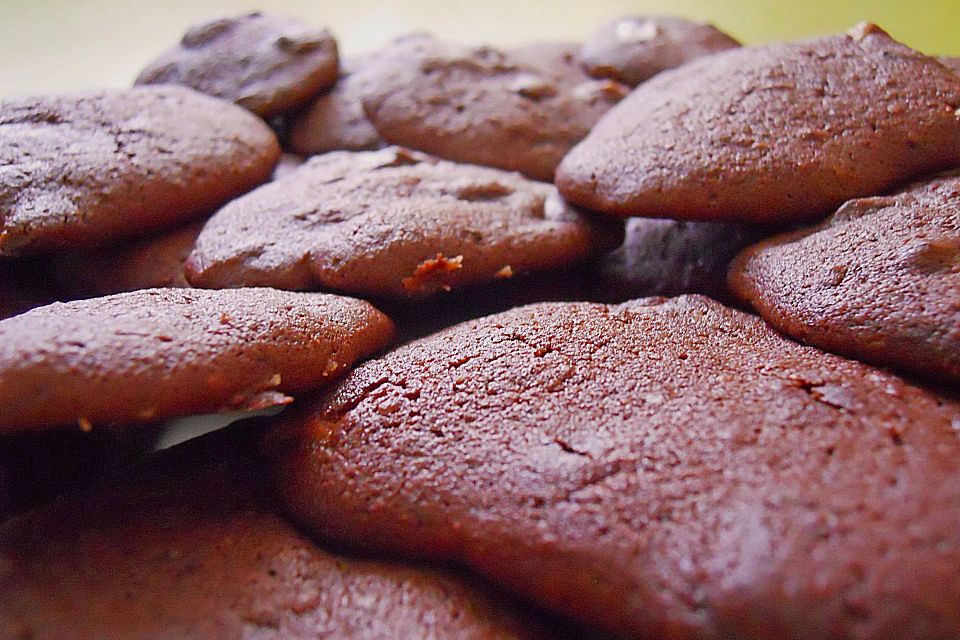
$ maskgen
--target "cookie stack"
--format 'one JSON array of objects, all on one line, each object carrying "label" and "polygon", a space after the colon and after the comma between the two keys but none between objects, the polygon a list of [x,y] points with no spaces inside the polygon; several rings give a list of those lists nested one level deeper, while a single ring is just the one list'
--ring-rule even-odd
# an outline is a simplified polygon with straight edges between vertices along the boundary
[{"label": "cookie stack", "polygon": [[[869,23],[815,40],[748,47],[712,26],[669,17],[629,16],[610,21],[585,43],[539,42],[507,50],[465,45],[422,33],[401,36],[376,52],[341,60],[332,34],[286,17],[256,13],[199,24],[143,71],[132,89],[0,99],[0,434],[0,638],[549,638],[954,640],[960,636],[960,131],[960,80],[955,59],[928,58]],[[165,421],[208,413],[286,407],[280,414],[250,419],[166,450],[149,452]]]}]

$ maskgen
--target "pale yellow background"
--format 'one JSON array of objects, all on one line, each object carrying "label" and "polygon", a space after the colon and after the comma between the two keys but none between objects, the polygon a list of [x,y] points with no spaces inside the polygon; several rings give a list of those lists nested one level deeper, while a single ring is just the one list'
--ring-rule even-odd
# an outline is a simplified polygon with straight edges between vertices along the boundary
[{"label": "pale yellow background", "polygon": [[960,0],[864,0],[748,1],[670,0],[515,1],[505,0],[338,0],[265,0],[257,1],[199,0],[0,0],[0,96],[101,86],[126,86],[149,59],[176,40],[189,24],[205,18],[259,8],[294,15],[333,29],[346,53],[376,48],[397,33],[423,28],[461,41],[508,45],[535,39],[582,39],[604,19],[623,13],[671,13],[712,21],[750,44],[839,31],[858,21],[869,18],[885,27],[896,37],[928,53],[960,55]]}]

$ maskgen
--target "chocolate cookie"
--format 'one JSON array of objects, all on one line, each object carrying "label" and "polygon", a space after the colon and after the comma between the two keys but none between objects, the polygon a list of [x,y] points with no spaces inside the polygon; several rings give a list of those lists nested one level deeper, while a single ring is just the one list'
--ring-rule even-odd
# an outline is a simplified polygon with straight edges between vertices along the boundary
[{"label": "chocolate cookie", "polygon": [[588,133],[596,121],[627,93],[628,88],[615,82],[590,80],[571,86],[552,75],[489,47],[471,48],[423,36],[407,39],[391,48],[391,56],[378,57],[371,72],[377,79],[363,101],[365,112],[382,137],[389,142],[419,149],[448,159],[517,171],[535,179],[551,180],[561,158]]},{"label": "chocolate cookie", "polygon": [[291,18],[256,12],[234,17],[222,18],[199,24],[189,29],[178,45],[163,54],[149,65],[135,81],[140,85],[165,84],[182,85],[204,93],[234,102],[265,118],[271,117],[297,108],[337,81],[338,55],[336,42],[329,32],[311,27]]},{"label": "chocolate cookie", "polygon": [[875,25],[861,24],[847,34],[803,42],[737,49],[709,56],[661,74],[642,85],[603,118],[587,138],[565,158],[556,178],[560,190],[571,202],[611,214],[712,221],[754,221],[784,224],[817,219],[850,198],[880,193],[909,178],[960,164],[960,79],[933,60],[895,41]]},{"label": "chocolate cookie", "polygon": [[627,221],[624,242],[619,248],[600,259],[592,269],[597,295],[606,300],[625,300],[637,297],[654,295],[673,296],[688,293],[700,293],[719,299],[727,299],[726,275],[729,262],[740,250],[761,237],[761,231],[750,226],[741,224],[688,222],[671,220],[634,218]]},{"label": "chocolate cookie", "polygon": [[594,76],[613,79],[635,86],[661,72],[681,65],[694,59],[738,47],[740,43],[712,25],[669,16],[625,16],[613,20],[601,26],[584,45],[579,55],[587,71]]},{"label": "chocolate cookie", "polygon": [[[370,83],[376,80],[376,75],[368,72],[374,57],[365,56],[346,60],[340,70],[339,78],[334,86],[318,98],[290,123],[289,147],[297,153],[309,155],[339,150],[372,150],[384,146],[384,142],[364,113],[362,103],[363,96],[371,90]],[[381,55],[390,56],[389,51],[384,51]]]},{"label": "chocolate cookie", "polygon": [[0,322],[0,431],[24,431],[74,423],[87,430],[95,423],[130,423],[216,411],[227,408],[260,408],[290,402],[289,394],[324,385],[358,360],[384,347],[392,338],[392,322],[365,302],[331,295],[290,293],[264,289],[201,291],[181,289],[154,289],[46,306]]},{"label": "chocolate cookie", "polygon": [[0,255],[102,246],[118,238],[139,235],[197,217],[268,179],[281,150],[273,133],[260,119],[233,105],[178,87],[143,87],[130,90],[92,92],[0,100]]},{"label": "chocolate cookie", "polygon": [[272,502],[264,495],[257,460],[237,453],[222,436],[169,451],[132,479],[61,499],[0,526],[0,636],[5,638],[192,639],[208,640],[341,638],[348,639],[409,638],[500,640],[543,637],[534,621],[519,617],[503,600],[455,576],[391,562],[355,559],[327,552],[300,535],[274,513]]},{"label": "chocolate cookie", "polygon": [[129,291],[153,288],[181,288],[190,286],[184,275],[184,265],[205,222],[200,221],[178,229],[94,252],[68,255],[55,260],[52,267],[56,278],[63,289],[77,296],[100,296]]},{"label": "chocolate cookie", "polygon": [[337,152],[315,157],[294,173],[228,204],[207,222],[187,263],[187,280],[200,287],[267,286],[294,290],[323,289],[377,297],[420,297],[445,290],[562,266],[586,257],[612,241],[615,246],[618,229],[592,225],[590,220],[564,203],[552,185],[534,182],[518,175],[492,169],[441,161],[421,153],[394,147],[372,152]]},{"label": "chocolate cookie", "polygon": [[697,296],[633,301],[620,306],[580,303],[537,304],[459,325],[360,366],[325,397],[281,418],[267,445],[278,464],[279,487],[294,516],[320,534],[355,546],[459,563],[554,609],[627,637],[720,639],[957,638],[960,626],[960,406],[873,368],[785,340],[758,318]]},{"label": "chocolate cookie", "polygon": [[960,176],[950,176],[912,185],[902,192],[889,196],[858,199],[847,202],[829,219],[817,227],[773,238],[745,250],[730,268],[730,287],[782,332],[823,349],[944,382],[960,383]]}]

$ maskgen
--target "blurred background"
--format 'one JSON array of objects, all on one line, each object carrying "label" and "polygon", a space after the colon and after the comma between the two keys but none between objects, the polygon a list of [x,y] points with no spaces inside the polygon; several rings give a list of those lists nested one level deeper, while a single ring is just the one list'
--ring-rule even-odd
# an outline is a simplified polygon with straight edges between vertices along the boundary
[{"label": "blurred background", "polygon": [[463,42],[509,45],[537,39],[582,40],[603,20],[624,13],[667,13],[709,21],[750,44],[842,31],[860,20],[870,19],[887,29],[894,37],[929,54],[960,55],[960,0],[642,0],[484,0],[480,2],[465,0],[283,0],[238,1],[217,0],[0,0],[0,96],[130,84],[140,69],[161,51],[176,42],[189,25],[204,19],[256,9],[290,14],[332,29],[345,53],[354,53],[376,48],[398,33],[424,29]]}]

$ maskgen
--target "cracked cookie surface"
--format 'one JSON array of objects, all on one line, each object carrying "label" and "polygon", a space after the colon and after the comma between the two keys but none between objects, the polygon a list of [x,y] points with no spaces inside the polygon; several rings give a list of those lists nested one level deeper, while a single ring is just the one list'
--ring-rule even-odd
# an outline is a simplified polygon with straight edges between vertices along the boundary
[{"label": "cracked cookie surface", "polygon": [[369,152],[336,152],[313,158],[296,171],[225,206],[207,222],[186,265],[187,280],[201,287],[262,286],[299,290],[321,289],[367,296],[400,298],[417,297],[519,274],[564,266],[616,244],[620,229],[596,223],[564,202],[553,186],[499,170],[449,162],[397,147]]},{"label": "cracked cookie surface", "polygon": [[292,513],[315,532],[353,546],[460,563],[551,608],[616,633],[645,638],[802,639],[920,637],[946,640],[960,634],[960,407],[879,370],[785,340],[760,319],[692,295],[671,300],[643,299],[617,306],[583,303],[542,303],[467,322],[405,346],[357,368],[326,395],[282,417],[265,443],[278,468],[278,484]]},{"label": "cracked cookie surface", "polygon": [[135,423],[230,409],[263,408],[292,401],[287,394],[312,389],[335,379],[356,361],[385,347],[393,337],[392,321],[364,301],[324,294],[302,294],[263,289],[212,291],[189,289],[150,289],[105,297],[48,305],[0,322],[0,432],[24,431],[76,424],[85,430],[102,423]]}]

